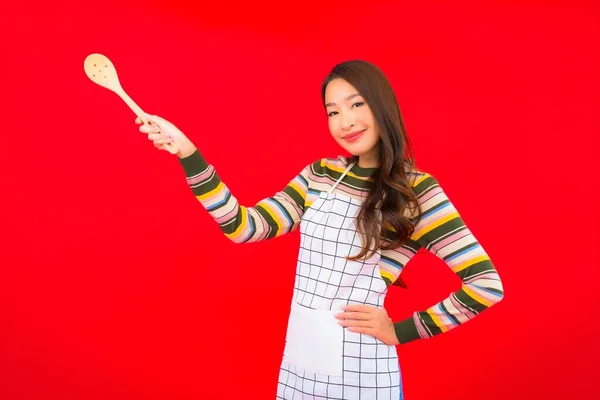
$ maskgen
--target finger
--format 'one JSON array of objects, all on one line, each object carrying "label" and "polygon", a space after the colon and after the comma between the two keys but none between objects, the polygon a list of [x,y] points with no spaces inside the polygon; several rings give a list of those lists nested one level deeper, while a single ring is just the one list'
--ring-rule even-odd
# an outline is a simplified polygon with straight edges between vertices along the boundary
[{"label": "finger", "polygon": [[377,308],[377,307],[366,305],[354,304],[356,305],[346,305],[342,306],[342,309],[346,311],[351,311],[367,313],[371,313],[378,309]]},{"label": "finger", "polygon": [[160,150],[168,151],[167,144],[155,143],[157,142],[153,143],[154,147]]},{"label": "finger", "polygon": [[153,121],[151,121],[149,120],[147,125],[152,129],[156,131],[157,132],[162,132],[166,131],[164,125],[159,124]]},{"label": "finger", "polygon": [[152,141],[162,140],[171,138],[168,134],[162,133],[153,133],[148,135],[148,139]]},{"label": "finger", "polygon": [[372,315],[371,313],[359,312],[353,312],[348,311],[336,314],[336,318],[341,319],[362,320],[372,319]]},{"label": "finger", "polygon": [[173,141],[170,137],[169,139],[165,139],[154,141],[155,144],[163,145],[164,144],[172,143]]},{"label": "finger", "polygon": [[158,133],[161,132],[158,126],[155,125],[143,124],[139,126],[139,131],[146,134],[154,133]]},{"label": "finger", "polygon": [[373,336],[374,338],[377,332],[373,329],[364,327],[349,327],[348,330],[355,333],[367,334]]},{"label": "finger", "polygon": [[164,128],[166,126],[167,122],[167,121],[160,117],[156,115],[148,114],[146,114],[146,117],[149,123],[156,126],[160,129]]},{"label": "finger", "polygon": [[163,118],[157,115],[151,114],[146,114],[146,118],[147,118],[149,122],[152,122],[158,125],[166,123],[167,121]]},{"label": "finger", "polygon": [[150,114],[142,114],[144,115],[137,116],[135,120],[136,125],[137,124],[141,124],[146,125],[153,126],[157,125],[155,120],[155,116],[154,116]]},{"label": "finger", "polygon": [[140,132],[145,133],[160,133],[161,131],[159,126],[147,124],[142,124],[139,128]]},{"label": "finger", "polygon": [[339,321],[339,324],[343,326],[350,327],[357,327],[372,328],[374,327],[372,321],[358,320],[342,320],[344,321]]}]

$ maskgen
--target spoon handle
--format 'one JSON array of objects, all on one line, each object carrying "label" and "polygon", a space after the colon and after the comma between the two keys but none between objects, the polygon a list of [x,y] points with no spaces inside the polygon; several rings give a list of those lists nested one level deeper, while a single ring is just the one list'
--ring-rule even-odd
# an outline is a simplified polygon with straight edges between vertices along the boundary
[{"label": "spoon handle", "polygon": [[[145,113],[121,87],[117,93],[130,108],[142,121],[145,125],[152,125],[145,116]],[[179,150],[175,143],[169,143],[162,145],[172,154],[178,154]]]}]

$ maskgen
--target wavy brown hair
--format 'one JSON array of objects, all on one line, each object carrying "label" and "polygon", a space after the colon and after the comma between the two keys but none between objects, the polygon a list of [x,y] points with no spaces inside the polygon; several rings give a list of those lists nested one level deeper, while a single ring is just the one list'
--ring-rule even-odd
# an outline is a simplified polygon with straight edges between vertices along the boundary
[{"label": "wavy brown hair", "polygon": [[[380,137],[377,146],[379,146],[379,166],[371,177],[372,185],[358,214],[359,231],[363,239],[364,246],[359,254],[348,258],[354,260],[373,255],[377,249],[390,249],[397,248],[413,234],[414,227],[420,218],[422,211],[408,177],[408,171],[415,170],[414,158],[396,96],[387,78],[379,68],[371,63],[359,60],[354,60],[341,63],[335,66],[322,83],[322,100],[325,107],[325,94],[327,86],[332,80],[341,78],[351,84],[365,100],[373,114]],[[407,287],[400,277],[394,284]],[[354,156],[352,161],[358,161],[358,157]]]}]

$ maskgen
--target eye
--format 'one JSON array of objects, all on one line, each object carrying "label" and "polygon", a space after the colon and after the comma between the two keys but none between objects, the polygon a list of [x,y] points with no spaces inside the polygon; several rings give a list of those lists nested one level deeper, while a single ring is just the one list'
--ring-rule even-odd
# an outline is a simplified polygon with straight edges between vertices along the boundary
[{"label": "eye", "polygon": [[355,106],[359,107],[365,104],[363,103],[365,102],[356,102],[358,103],[355,103],[354,102],[353,107]]},{"label": "eye", "polygon": [[331,117],[336,114],[337,114],[337,111],[333,111],[327,114],[329,115],[327,116]]}]

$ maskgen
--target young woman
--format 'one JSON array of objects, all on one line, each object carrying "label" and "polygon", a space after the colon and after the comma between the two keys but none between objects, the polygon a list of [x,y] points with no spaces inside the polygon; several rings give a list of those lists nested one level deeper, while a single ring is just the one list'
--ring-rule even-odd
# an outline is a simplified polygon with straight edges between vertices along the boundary
[{"label": "young woman", "polygon": [[[489,257],[468,228],[434,177],[416,169],[395,95],[386,77],[375,65],[361,61],[350,61],[335,66],[322,85],[322,97],[332,136],[352,157],[324,158],[307,165],[283,190],[251,207],[242,206],[189,139],[171,123],[157,116],[148,116],[150,123],[139,127],[160,150],[174,145],[191,189],[200,203],[214,218],[226,236],[236,243],[246,243],[273,238],[290,232],[299,227],[301,236],[294,291],[277,391],[277,399],[402,399],[401,375],[395,345],[435,336],[467,322],[503,298],[502,283]],[[388,287],[392,284],[403,285],[400,275],[403,269],[422,247],[442,259],[463,281],[462,289],[426,310],[414,312],[412,317],[396,322],[391,321],[383,307]]]}]

